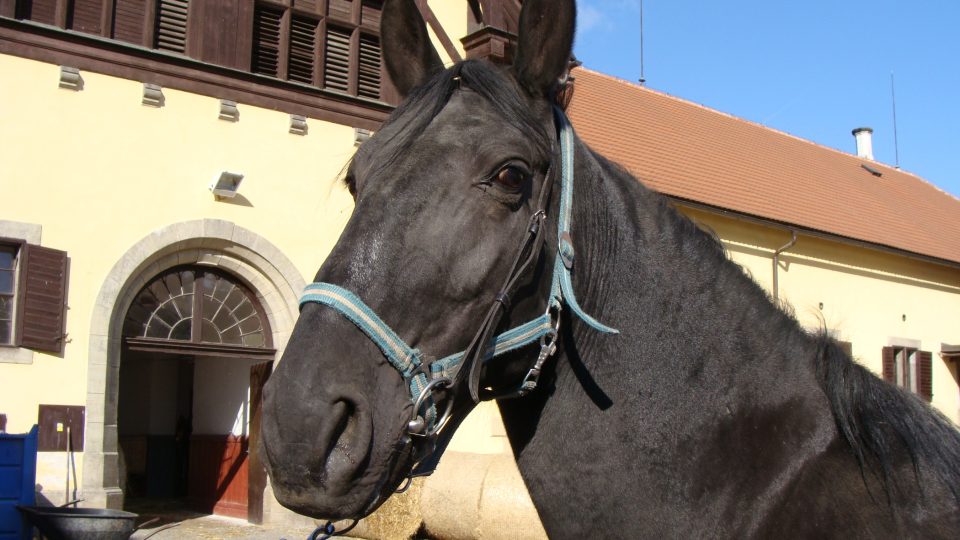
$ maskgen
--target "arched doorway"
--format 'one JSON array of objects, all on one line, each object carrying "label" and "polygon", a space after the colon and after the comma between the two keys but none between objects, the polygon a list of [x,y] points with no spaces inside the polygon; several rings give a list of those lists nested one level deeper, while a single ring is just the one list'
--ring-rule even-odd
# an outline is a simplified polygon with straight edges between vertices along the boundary
[{"label": "arched doorway", "polygon": [[268,375],[276,352],[266,313],[251,287],[236,276],[221,269],[196,265],[173,266],[152,278],[137,292],[123,320],[118,407],[118,440],[126,470],[121,473],[129,503],[134,506],[145,501],[174,501],[193,510],[259,521],[262,515],[264,476],[255,451],[258,431],[259,392]]}]

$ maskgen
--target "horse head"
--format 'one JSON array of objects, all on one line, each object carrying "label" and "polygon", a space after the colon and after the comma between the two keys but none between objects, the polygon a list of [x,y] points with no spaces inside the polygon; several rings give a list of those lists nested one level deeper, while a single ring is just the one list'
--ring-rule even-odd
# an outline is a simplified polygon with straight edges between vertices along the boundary
[{"label": "horse head", "polygon": [[[529,0],[524,2],[514,66],[498,67],[483,61],[466,61],[444,69],[413,0],[388,0],[383,7],[381,39],[387,71],[405,100],[372,138],[362,145],[350,163],[345,180],[356,206],[336,246],[315,276],[316,288],[305,297],[299,318],[276,371],[264,390],[263,451],[275,494],[280,503],[302,514],[328,518],[359,518],[372,512],[411,475],[412,467],[432,457],[475,404],[478,391],[517,387],[537,355],[536,346],[519,349],[486,363],[494,332],[543,315],[551,285],[552,250],[539,248],[545,241],[540,231],[555,224],[556,216],[542,211],[559,197],[551,187],[558,170],[553,100],[569,64],[576,13],[573,0]],[[431,360],[467,351],[446,373]]]}]

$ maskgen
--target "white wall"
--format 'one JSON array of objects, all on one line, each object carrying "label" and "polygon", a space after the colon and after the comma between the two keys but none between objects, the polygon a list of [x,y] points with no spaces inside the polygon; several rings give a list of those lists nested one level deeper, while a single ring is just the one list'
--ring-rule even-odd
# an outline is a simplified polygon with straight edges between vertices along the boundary
[{"label": "white wall", "polygon": [[194,377],[193,416],[193,434],[221,434],[248,435],[249,411],[249,368],[258,361],[228,358],[196,358]]}]

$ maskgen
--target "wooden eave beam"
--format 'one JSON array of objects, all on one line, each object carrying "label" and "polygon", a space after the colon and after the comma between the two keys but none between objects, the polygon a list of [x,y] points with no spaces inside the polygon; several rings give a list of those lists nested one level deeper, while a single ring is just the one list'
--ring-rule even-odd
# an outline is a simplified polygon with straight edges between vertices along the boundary
[{"label": "wooden eave beam", "polygon": [[61,65],[68,65],[79,69],[238,102],[242,104],[266,108],[363,129],[376,130],[394,108],[380,101],[355,97],[221,66],[201,62],[190,58],[86,34],[0,16],[0,53]]}]

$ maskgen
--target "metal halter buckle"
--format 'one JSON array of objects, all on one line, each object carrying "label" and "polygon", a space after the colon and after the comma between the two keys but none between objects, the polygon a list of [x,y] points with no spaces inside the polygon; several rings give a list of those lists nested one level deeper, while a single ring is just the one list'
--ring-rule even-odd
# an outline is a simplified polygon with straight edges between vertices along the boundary
[{"label": "metal halter buckle", "polygon": [[524,378],[517,392],[517,397],[525,396],[535,389],[538,383],[542,368],[545,363],[557,350],[557,341],[559,333],[561,317],[560,316],[562,309],[561,305],[549,306],[547,312],[553,322],[553,328],[540,338],[540,344],[541,348],[536,361]]},{"label": "metal halter buckle", "polygon": [[432,396],[432,393],[435,388],[446,388],[452,386],[452,379],[445,377],[441,377],[430,381],[420,393],[414,404],[413,411],[413,417],[408,423],[408,431],[411,436],[428,437],[433,437],[442,429],[449,419],[451,415],[453,403],[453,399],[447,399],[446,407],[442,415],[428,431],[426,421],[424,417],[419,415],[420,410],[428,396]]}]

